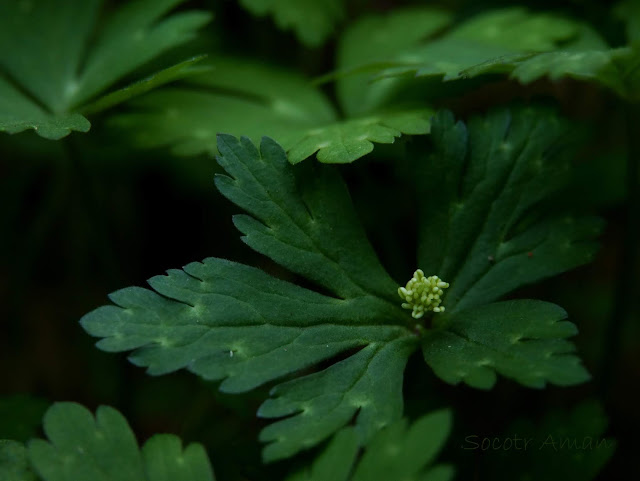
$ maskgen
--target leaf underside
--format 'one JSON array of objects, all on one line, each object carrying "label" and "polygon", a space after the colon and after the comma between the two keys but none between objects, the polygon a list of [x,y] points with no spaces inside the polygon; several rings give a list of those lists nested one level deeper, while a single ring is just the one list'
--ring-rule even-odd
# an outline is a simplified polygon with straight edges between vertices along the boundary
[{"label": "leaf underside", "polygon": [[[162,53],[193,38],[197,29],[209,21],[210,13],[195,11],[186,11],[167,16],[165,15],[184,0],[140,0],[131,2],[112,13],[104,20],[100,18],[102,0],[63,0],[55,2],[38,0],[27,2],[1,2],[0,7],[0,71],[0,131],[15,133],[30,129],[47,139],[60,139],[73,131],[87,132],[91,125],[84,115],[90,102],[101,102],[100,96],[117,82]],[[142,92],[163,84],[185,74],[185,66],[178,65],[171,70],[162,71],[110,98],[104,105],[112,106]]]},{"label": "leaf underside", "polygon": [[[396,282],[385,272],[359,223],[346,188],[335,167],[308,162],[292,167],[280,145],[266,137],[257,149],[248,138],[218,136],[219,162],[229,176],[218,176],[215,183],[222,194],[248,213],[233,217],[246,245],[322,288],[326,295],[273,277],[256,268],[213,257],[149,280],[153,290],[131,287],[110,295],[115,305],[98,308],[80,321],[89,334],[102,338],[97,346],[112,352],[133,351],[130,360],[157,375],[185,368],[209,380],[221,380],[220,390],[239,393],[290,375],[292,379],[275,386],[258,412],[264,418],[282,418],[262,430],[265,460],[280,459],[314,446],[353,420],[355,431],[362,442],[402,416],[402,377],[407,358],[420,343],[411,314],[400,308]],[[469,133],[447,113],[437,115],[430,155],[426,159],[423,152],[411,156],[415,179],[421,188],[431,189],[431,196],[420,194],[426,210],[434,199],[439,207],[419,216],[421,264],[434,274],[438,265],[454,281],[446,298],[447,315],[434,317],[434,328],[422,339],[425,356],[438,375],[448,382],[457,382],[435,357],[441,348],[437,340],[457,336],[463,339],[452,358],[444,361],[459,367],[480,360],[476,344],[471,343],[474,326],[464,324],[469,309],[484,305],[520,286],[584,263],[595,247],[572,259],[565,248],[566,236],[575,234],[546,218],[519,217],[561,184],[544,164],[553,161],[562,172],[564,144],[556,145],[560,122],[547,111],[523,110],[497,112],[470,122]],[[478,317],[477,325],[497,327],[490,340],[479,338],[482,349],[494,348],[493,369],[526,385],[538,386],[545,382],[572,384],[587,378],[565,339],[576,330],[569,322],[546,325],[565,316],[559,307],[532,301],[484,306],[491,315]],[[533,359],[542,373],[534,381],[513,367],[535,342],[522,342],[514,355],[509,320],[542,340],[540,345],[554,356],[549,362]],[[477,208],[459,209],[457,192],[466,194],[465,187]],[[501,246],[493,264],[488,263],[484,248]],[[595,236],[594,228],[584,229],[574,241]],[[469,149],[472,159],[463,177],[459,178]],[[526,270],[516,254],[524,257],[533,271]],[[531,146],[521,135],[524,130],[532,134]],[[327,362],[328,367],[310,372],[319,362]],[[504,204],[510,205],[510,217],[502,216]],[[488,387],[487,374],[476,387]],[[526,254],[535,245],[533,259]]]}]

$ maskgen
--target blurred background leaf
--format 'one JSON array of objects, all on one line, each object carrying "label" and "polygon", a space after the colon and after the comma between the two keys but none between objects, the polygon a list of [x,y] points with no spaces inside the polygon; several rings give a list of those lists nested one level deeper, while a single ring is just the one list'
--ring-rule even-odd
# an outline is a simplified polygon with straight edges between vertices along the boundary
[{"label": "blurred background leaf", "polygon": [[[104,20],[100,18],[102,0],[62,0],[55,3],[38,0],[3,2],[0,6],[0,43],[4,46],[0,54],[0,130],[15,133],[31,128],[44,137],[50,139],[61,139],[73,130],[87,132],[91,124],[81,114],[84,110],[83,106],[120,80],[160,54],[193,38],[196,31],[210,20],[211,15],[203,11],[184,12],[164,18],[166,13],[185,0],[137,0],[117,9]],[[175,78],[165,72],[145,81],[145,90],[156,87]],[[141,90],[139,85],[116,99],[121,102]],[[109,100],[112,106],[115,102],[113,95]]]}]

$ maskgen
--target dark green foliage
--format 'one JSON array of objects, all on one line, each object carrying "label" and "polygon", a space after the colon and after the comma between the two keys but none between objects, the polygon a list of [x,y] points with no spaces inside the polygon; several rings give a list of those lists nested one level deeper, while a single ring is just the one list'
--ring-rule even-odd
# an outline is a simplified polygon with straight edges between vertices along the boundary
[{"label": "dark green foliage", "polygon": [[[255,0],[188,2],[181,0],[19,0],[0,3],[0,132],[0,149],[0,319],[0,371],[8,373],[0,403],[0,481],[214,481],[213,463],[218,479],[232,481],[448,481],[454,479],[597,479],[616,479],[632,462],[636,398],[628,391],[637,376],[637,300],[640,197],[637,130],[640,93],[640,1],[623,0],[614,5],[588,0],[552,2],[447,2],[332,0]],[[468,438],[521,436],[536,440],[535,448],[507,452],[505,445],[469,447]],[[134,284],[171,266],[185,266],[148,279],[148,287],[126,287],[110,294],[111,305],[95,308],[114,287]],[[578,403],[587,396],[606,401],[617,443],[607,433],[607,416],[598,402]],[[127,354],[127,360],[96,351],[76,320],[102,351]]]},{"label": "dark green foliage", "polygon": [[[591,217],[574,217],[555,208],[544,210],[538,204],[565,188],[570,176],[570,163],[574,149],[574,130],[551,112],[541,109],[496,110],[484,118],[472,118],[467,126],[454,120],[450,113],[443,112],[434,120],[431,138],[434,145],[434,152],[426,158],[422,152],[411,153],[415,167],[420,208],[418,264],[425,271],[436,273],[452,284],[445,297],[448,310],[455,311],[493,301],[525,284],[538,281],[588,262],[596,252],[598,246],[593,240],[601,230],[601,220]],[[538,215],[531,219],[531,212],[537,207]]]},{"label": "dark green foliage", "polygon": [[26,449],[19,443],[11,441],[0,441],[0,475],[5,465],[9,470],[7,481],[26,481],[36,478],[31,469],[44,481],[214,481],[214,475],[202,445],[192,444],[183,448],[180,439],[173,435],[156,435],[149,439],[140,450],[134,435],[127,422],[117,410],[104,406],[99,407],[94,417],[86,408],[74,403],[58,403],[49,408],[43,420],[43,427],[48,440],[36,439],[29,442]]},{"label": "dark green foliage", "polygon": [[[149,280],[155,292],[133,287],[111,294],[116,306],[105,306],[83,317],[82,325],[90,334],[105,338],[97,344],[108,351],[136,350],[130,360],[157,375],[185,367],[207,379],[222,380],[221,391],[242,392],[350,351],[348,357],[324,370],[276,386],[257,414],[268,419],[294,415],[265,428],[260,439],[270,443],[263,452],[266,460],[290,456],[323,440],[356,415],[356,426],[363,439],[370,439],[377,429],[402,416],[402,377],[407,357],[417,347],[416,324],[399,305],[396,285],[381,266],[352,209],[347,191],[335,169],[321,165],[290,166],[280,145],[264,137],[259,150],[247,139],[219,136],[220,164],[229,175],[216,178],[219,191],[250,214],[233,217],[247,245],[334,294],[333,298],[271,277],[257,269],[219,259],[209,259]],[[418,183],[437,204],[425,203],[421,224],[420,263],[432,273],[444,272],[452,281],[450,313],[434,318],[442,327],[425,335],[422,344],[427,362],[447,383],[464,379],[475,387],[490,388],[496,380],[493,369],[530,387],[543,387],[546,381],[562,385],[580,383],[588,378],[565,338],[576,333],[574,324],[554,322],[566,316],[562,308],[533,301],[490,305],[484,310],[471,311],[471,322],[460,308],[486,304],[519,285],[586,263],[595,246],[566,262],[563,237],[550,239],[549,254],[542,250],[541,260],[533,261],[534,275],[499,277],[489,285],[470,281],[506,264],[495,248],[525,210],[558,187],[554,181],[541,191],[534,173],[547,176],[540,152],[556,152],[554,131],[543,123],[538,137],[529,143],[521,132],[538,122],[560,123],[544,111],[525,110],[491,115],[472,124],[483,128],[482,135],[470,135],[470,150],[497,171],[484,176],[484,165],[473,162],[460,180],[467,147],[466,128],[444,112],[434,119],[435,154],[416,169]],[[539,228],[520,232],[512,247],[528,262],[525,251],[540,243]],[[458,184],[476,186],[468,213],[457,207]],[[440,250],[428,238],[433,233],[446,240],[445,231],[453,240]],[[510,224],[504,222],[500,205],[517,207]],[[577,233],[579,240],[597,234],[597,226]],[[504,132],[513,121],[513,145],[500,149],[510,138]],[[450,247],[474,254],[466,258],[448,252]],[[488,251],[499,257],[495,266],[487,262]],[[505,153],[501,156],[489,156],[483,148]],[[455,265],[463,275],[455,276],[449,264]],[[471,184],[474,175],[485,180]],[[518,342],[522,337],[541,341]],[[556,161],[551,168],[564,170]]]},{"label": "dark green foliage", "polygon": [[337,433],[324,451],[318,457],[313,465],[294,474],[287,481],[380,481],[393,479],[431,481],[446,481],[453,478],[454,471],[452,467],[447,465],[432,465],[435,457],[442,448],[450,431],[451,421],[451,413],[443,410],[429,414],[419,419],[409,426],[406,420],[399,421],[379,431],[373,438],[362,456],[358,459],[359,448],[356,434],[352,428],[346,428]]},{"label": "dark green foliage", "polygon": [[[0,42],[3,46],[0,57],[0,131],[18,132],[31,128],[44,138],[59,139],[69,134],[72,130],[84,132],[89,131],[90,123],[82,114],[111,106],[183,75],[191,62],[180,64],[146,79],[139,84],[92,104],[90,103],[119,80],[168,49],[184,43],[195,35],[195,31],[209,21],[210,15],[205,12],[185,12],[163,19],[166,13],[184,0],[158,0],[133,2],[112,14],[95,35],[102,0],[63,0],[52,2],[38,0],[21,2],[17,1],[2,2],[0,9]],[[92,49],[86,50],[89,39],[93,40]],[[128,55],[121,55],[125,48]]]},{"label": "dark green foliage", "polygon": [[[217,134],[222,131],[250,137],[255,143],[264,135],[272,136],[285,148],[292,163],[297,163],[317,153],[318,160],[325,163],[349,163],[371,152],[375,143],[392,143],[402,134],[426,134],[429,130],[429,119],[434,110],[422,105],[407,107],[396,105],[368,109],[341,120],[336,109],[325,95],[305,78],[294,72],[263,65],[249,60],[220,57],[211,60],[209,72],[191,77],[180,87],[163,89],[133,101],[131,111],[113,118],[114,125],[133,134],[136,142],[146,147],[170,146],[179,155],[192,155],[204,152],[218,153]],[[261,82],[256,85],[255,78],[260,78]]]}]

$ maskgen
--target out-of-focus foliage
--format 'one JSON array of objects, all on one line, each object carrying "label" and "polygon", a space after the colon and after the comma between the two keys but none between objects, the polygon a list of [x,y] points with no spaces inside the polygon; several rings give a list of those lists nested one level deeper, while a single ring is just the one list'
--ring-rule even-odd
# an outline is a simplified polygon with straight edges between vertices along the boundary
[{"label": "out-of-focus foliage", "polygon": [[208,73],[191,77],[182,87],[171,87],[140,98],[131,103],[133,111],[115,118],[114,123],[122,129],[132,132],[138,143],[146,147],[172,147],[177,154],[217,153],[216,135],[221,132],[248,136],[257,142],[263,134],[273,137],[287,150],[291,163],[297,163],[317,153],[318,160],[325,163],[349,163],[369,153],[374,149],[373,143],[392,143],[402,134],[426,134],[429,130],[429,119],[434,111],[423,106],[405,107],[391,107],[368,111],[354,118],[340,119],[335,108],[323,93],[311,85],[310,81],[293,72],[238,59],[216,59],[212,61],[213,69]]},{"label": "out-of-focus foliage", "polygon": [[387,54],[379,66],[374,63],[362,64],[353,70],[367,72],[369,81],[414,75],[418,77],[431,76],[441,77],[446,81],[470,78],[489,73],[508,73],[510,77],[526,84],[546,76],[553,80],[568,77],[601,84],[627,99],[636,100],[640,94],[640,75],[637,70],[640,59],[640,51],[634,39],[637,35],[637,3],[628,2],[621,5],[619,11],[627,20],[627,31],[631,45],[611,49],[597,32],[587,25],[553,14],[538,14],[516,7],[482,13],[457,25],[440,36],[433,36],[425,42],[420,37]]},{"label": "out-of-focus foliage", "polygon": [[0,130],[12,133],[32,129],[45,138],[58,139],[67,135],[73,130],[87,133],[91,125],[83,113],[108,107],[187,74],[193,62],[186,62],[157,73],[105,99],[100,99],[106,90],[138,68],[167,50],[194,38],[197,30],[209,21],[212,15],[203,11],[184,12],[167,16],[168,12],[184,0],[137,0],[122,7],[104,18],[100,16],[102,0],[63,0],[52,2],[45,0],[4,1],[0,5],[0,101]]},{"label": "out-of-focus foliage", "polygon": [[134,435],[124,417],[115,409],[104,406],[98,407],[95,417],[86,408],[74,403],[57,403],[48,409],[43,420],[44,432],[49,440],[37,439],[31,440],[25,448],[19,443],[11,441],[0,441],[0,474],[10,476],[1,478],[10,481],[26,481],[38,478],[47,481],[214,481],[214,475],[204,448],[198,444],[191,444],[183,448],[180,439],[173,435],[156,435],[146,441],[140,449]]},{"label": "out-of-focus foliage", "polygon": [[278,26],[284,30],[293,29],[300,40],[309,46],[316,47],[324,43],[334,32],[337,24],[345,18],[345,0],[240,0],[241,5],[257,16],[271,15]]},{"label": "out-of-focus foliage", "polygon": [[317,457],[312,466],[303,469],[288,478],[287,481],[385,481],[394,479],[410,481],[447,481],[453,478],[454,470],[452,466],[442,464],[433,466],[434,460],[446,442],[451,426],[451,413],[445,410],[441,410],[424,416],[410,425],[405,419],[384,428],[375,435],[362,454],[356,431],[350,427],[338,432],[323,452]]}]

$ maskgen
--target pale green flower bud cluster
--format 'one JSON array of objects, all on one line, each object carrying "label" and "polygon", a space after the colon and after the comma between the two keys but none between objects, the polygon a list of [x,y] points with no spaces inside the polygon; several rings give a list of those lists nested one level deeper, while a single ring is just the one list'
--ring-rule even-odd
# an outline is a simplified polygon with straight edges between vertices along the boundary
[{"label": "pale green flower bud cluster", "polygon": [[423,271],[419,269],[416,270],[412,279],[408,281],[405,287],[399,287],[398,292],[399,296],[406,302],[401,305],[406,309],[412,309],[412,317],[416,319],[421,318],[427,311],[442,312],[446,309],[440,305],[442,301],[443,289],[449,288],[449,283],[443,281],[437,276],[425,277]]}]

